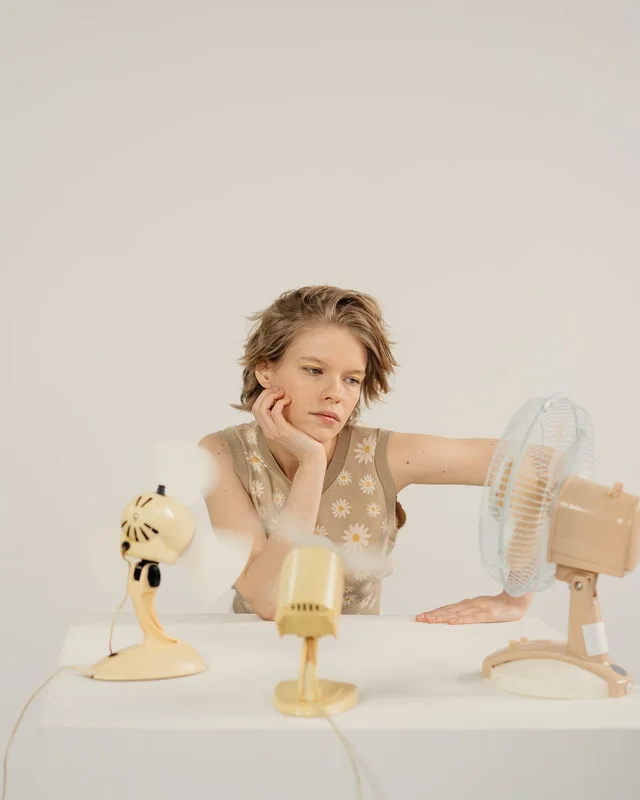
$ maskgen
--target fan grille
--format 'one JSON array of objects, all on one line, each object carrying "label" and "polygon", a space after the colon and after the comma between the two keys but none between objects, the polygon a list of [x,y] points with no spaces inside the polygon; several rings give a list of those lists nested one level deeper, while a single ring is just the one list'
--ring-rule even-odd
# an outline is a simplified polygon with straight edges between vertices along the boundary
[{"label": "fan grille", "polygon": [[486,478],[480,517],[480,548],[483,564],[490,575],[502,584],[508,594],[515,596],[548,588],[555,579],[556,565],[547,561],[548,534],[552,511],[560,488],[568,476],[574,474],[592,480],[595,470],[593,423],[586,411],[561,395],[548,398],[537,398],[524,404],[511,420],[495,451]]}]

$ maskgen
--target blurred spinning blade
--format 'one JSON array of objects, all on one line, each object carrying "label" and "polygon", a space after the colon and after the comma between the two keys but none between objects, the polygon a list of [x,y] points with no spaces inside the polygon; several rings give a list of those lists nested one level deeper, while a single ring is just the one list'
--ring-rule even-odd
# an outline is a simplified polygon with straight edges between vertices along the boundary
[{"label": "blurred spinning blade", "polygon": [[[160,443],[153,448],[148,468],[149,477],[144,486],[136,488],[130,493],[156,491],[159,485],[165,486],[167,495],[190,507],[195,520],[195,532],[191,541],[173,569],[186,570],[195,591],[209,602],[214,602],[231,588],[244,569],[250,555],[252,544],[250,536],[235,531],[213,530],[203,497],[214,487],[218,473],[218,465],[212,454],[198,445],[188,441],[173,440]],[[120,591],[127,574],[124,561],[120,553],[120,507],[109,515],[110,522],[101,522],[90,539],[90,560],[92,572],[100,584],[108,591]],[[130,498],[123,498],[123,507]]]}]

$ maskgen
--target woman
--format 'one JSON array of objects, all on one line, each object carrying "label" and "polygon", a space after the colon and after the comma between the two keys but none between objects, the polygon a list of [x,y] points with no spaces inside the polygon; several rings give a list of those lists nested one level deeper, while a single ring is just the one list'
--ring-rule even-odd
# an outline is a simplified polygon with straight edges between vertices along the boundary
[{"label": "woman", "polygon": [[[252,537],[251,557],[235,585],[234,612],[254,612],[264,619],[274,619],[278,574],[290,546],[285,537],[277,536],[284,517],[295,520],[298,532],[326,536],[352,552],[374,547],[390,553],[406,517],[396,497],[409,484],[448,484],[483,485],[497,440],[490,439],[454,439],[422,434],[401,433],[357,425],[361,403],[371,404],[389,391],[389,379],[396,365],[379,304],[369,295],[328,286],[311,286],[283,293],[266,309],[249,318],[255,323],[245,347],[241,403],[233,407],[253,413],[253,421],[207,435],[199,442],[215,456],[219,464],[218,482],[206,499],[212,526],[242,532]],[[416,621],[458,623],[512,621],[523,616],[533,596],[514,598],[505,594],[477,597],[417,615]],[[381,577],[358,571],[346,579],[342,613],[380,613]]]}]

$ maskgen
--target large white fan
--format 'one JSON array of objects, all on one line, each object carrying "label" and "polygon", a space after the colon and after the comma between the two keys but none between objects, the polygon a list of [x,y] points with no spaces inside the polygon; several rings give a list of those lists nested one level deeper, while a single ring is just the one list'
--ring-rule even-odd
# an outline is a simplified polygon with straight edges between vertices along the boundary
[{"label": "large white fan", "polygon": [[527,401],[512,418],[496,448],[485,482],[480,515],[479,540],[481,557],[486,570],[512,596],[546,590],[557,580],[565,581],[571,590],[567,642],[512,640],[507,647],[485,658],[482,675],[492,678],[503,690],[535,696],[572,698],[593,697],[622,697],[632,690],[632,679],[622,667],[610,661],[596,586],[599,573],[621,577],[634,569],[640,556],[640,497],[625,493],[621,484],[606,486],[594,482],[594,448],[592,423],[588,413],[565,397],[558,395]]}]

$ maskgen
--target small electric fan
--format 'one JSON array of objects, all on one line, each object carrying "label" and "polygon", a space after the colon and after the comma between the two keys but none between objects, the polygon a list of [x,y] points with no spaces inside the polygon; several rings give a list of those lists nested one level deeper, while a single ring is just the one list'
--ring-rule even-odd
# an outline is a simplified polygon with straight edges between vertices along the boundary
[{"label": "small electric fan", "polygon": [[[153,601],[161,579],[160,564],[174,565],[180,558],[196,585],[208,599],[215,599],[230,587],[245,567],[251,551],[250,539],[238,532],[214,531],[206,518],[196,534],[196,519],[191,506],[197,498],[203,506],[202,491],[212,485],[216,472],[214,458],[197,446],[184,442],[166,442],[156,448],[153,472],[163,481],[155,491],[134,496],[121,512],[119,553],[129,564],[127,591],[143,635],[143,642],[109,654],[94,665],[89,672],[93,679],[116,681],[161,679],[198,674],[206,668],[202,658],[193,647],[168,635],[158,620]],[[116,543],[109,532],[93,552],[94,570],[108,573],[115,556]],[[176,494],[168,495],[165,486],[175,486]]]},{"label": "small electric fan", "polygon": [[157,618],[154,603],[155,593],[160,584],[160,563],[174,564],[191,541],[195,527],[193,515],[189,507],[166,495],[164,486],[160,485],[155,493],[141,494],[131,500],[123,510],[121,517],[121,540],[120,547],[123,558],[139,558],[135,567],[129,569],[128,593],[144,637],[142,642],[111,654],[94,665],[91,677],[100,680],[145,680],[184,676],[201,672],[206,668],[203,660],[193,647],[167,635]]},{"label": "small electric fan", "polygon": [[275,688],[274,706],[283,713],[296,716],[326,716],[348,709],[357,703],[357,690],[354,684],[318,679],[317,672],[318,638],[327,635],[336,636],[342,606],[344,586],[344,566],[338,554],[324,547],[307,546],[294,548],[286,556],[281,571],[275,621],[280,635],[293,634],[304,638],[298,680],[281,681]]},{"label": "small electric fan", "polygon": [[610,662],[604,624],[601,619],[596,585],[599,573],[621,577],[634,569],[640,556],[640,498],[626,493],[618,482],[612,488],[592,482],[594,467],[593,427],[588,413],[565,397],[558,395],[529,401],[515,414],[495,450],[485,483],[480,514],[479,541],[484,568],[512,596],[544,591],[557,579],[567,582],[570,592],[568,641],[527,641],[525,637],[485,658],[481,672],[506,691],[533,696],[572,698],[625,696],[633,687],[631,678],[623,668]]}]

